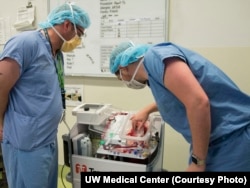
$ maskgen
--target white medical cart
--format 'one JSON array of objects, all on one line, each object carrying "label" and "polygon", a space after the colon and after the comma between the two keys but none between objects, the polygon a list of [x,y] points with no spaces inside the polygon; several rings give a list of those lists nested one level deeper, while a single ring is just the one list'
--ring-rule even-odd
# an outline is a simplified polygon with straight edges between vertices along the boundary
[{"label": "white medical cart", "polygon": [[[108,171],[125,171],[130,172],[137,171],[146,172],[159,171],[163,171],[163,159],[164,137],[164,123],[159,115],[156,114],[151,116],[149,120],[150,128],[142,137],[136,137],[134,141],[133,138],[124,134],[125,130],[123,124],[127,124],[130,112],[126,112],[115,108],[108,104],[84,103],[73,109],[72,113],[76,118],[76,123],[75,124],[67,135],[63,135],[64,151],[64,160],[66,165],[70,167],[70,172],[68,175],[67,180],[72,183],[73,188],[81,188],[81,172]],[[117,130],[111,130],[110,125],[107,129],[107,124],[111,122],[122,126]],[[125,146],[131,139],[133,144],[136,143],[137,147],[132,149]],[[147,145],[147,149],[143,149],[146,144]],[[114,128],[120,127],[116,125]]]}]

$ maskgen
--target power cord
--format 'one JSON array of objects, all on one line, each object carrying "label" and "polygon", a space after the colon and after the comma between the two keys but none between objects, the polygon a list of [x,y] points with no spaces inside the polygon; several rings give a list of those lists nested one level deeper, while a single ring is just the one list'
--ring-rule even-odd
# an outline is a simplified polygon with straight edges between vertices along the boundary
[{"label": "power cord", "polygon": [[61,120],[60,123],[63,122],[66,126],[70,134],[70,128],[66,120],[66,111],[64,110],[62,114]]},{"label": "power cord", "polygon": [[65,163],[62,167],[61,172],[61,180],[64,187],[65,188],[66,188],[65,184],[64,183],[63,171],[65,166]]},{"label": "power cord", "polygon": [[[64,111],[61,118],[61,122],[63,122],[66,126],[68,130],[68,131],[70,135],[70,128],[66,120],[66,112],[64,109]],[[61,181],[63,185],[64,188],[67,188],[64,182],[63,172],[65,165],[64,163],[61,170]]]}]

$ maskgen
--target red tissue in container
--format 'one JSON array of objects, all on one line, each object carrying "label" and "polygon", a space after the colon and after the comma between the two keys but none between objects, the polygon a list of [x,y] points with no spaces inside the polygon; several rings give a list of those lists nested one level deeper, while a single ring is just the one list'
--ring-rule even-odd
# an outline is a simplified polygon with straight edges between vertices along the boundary
[{"label": "red tissue in container", "polygon": [[[133,128],[132,121],[128,118],[127,122],[123,125],[122,131],[120,133],[120,138],[125,139],[126,141],[126,145],[129,146],[136,146],[147,147],[150,137],[150,121],[146,121],[143,125],[139,125],[143,122],[137,122],[137,126],[136,124],[134,129],[134,126]],[[136,127],[141,127],[140,129],[136,129]]]}]

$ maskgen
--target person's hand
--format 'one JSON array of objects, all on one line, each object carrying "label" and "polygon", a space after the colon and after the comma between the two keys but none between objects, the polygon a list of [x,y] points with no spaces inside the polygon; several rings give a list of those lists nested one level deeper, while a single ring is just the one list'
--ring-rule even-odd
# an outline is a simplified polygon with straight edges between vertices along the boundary
[{"label": "person's hand", "polygon": [[142,110],[140,111],[139,111],[136,113],[132,115],[130,119],[132,123],[133,129],[137,130],[137,131],[145,127],[143,126],[148,119],[149,114],[145,112]]},{"label": "person's hand", "polygon": [[205,167],[207,166],[203,165],[199,166],[193,163],[191,163],[186,170],[186,172],[204,172],[205,171]]}]

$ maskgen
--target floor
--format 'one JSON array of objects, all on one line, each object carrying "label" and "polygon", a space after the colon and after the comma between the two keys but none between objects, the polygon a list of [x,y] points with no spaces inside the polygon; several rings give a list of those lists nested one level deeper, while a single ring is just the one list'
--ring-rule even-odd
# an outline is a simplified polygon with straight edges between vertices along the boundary
[{"label": "floor", "polygon": [[72,188],[72,184],[66,180],[66,177],[69,172],[70,172],[70,168],[66,166],[63,166],[59,165],[58,174],[58,188]]}]

